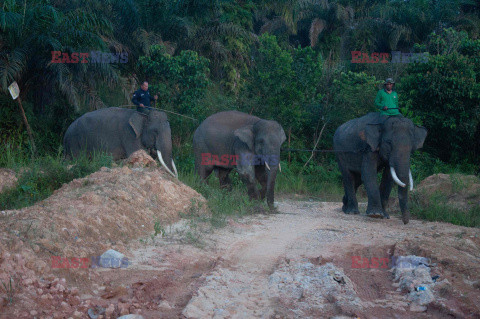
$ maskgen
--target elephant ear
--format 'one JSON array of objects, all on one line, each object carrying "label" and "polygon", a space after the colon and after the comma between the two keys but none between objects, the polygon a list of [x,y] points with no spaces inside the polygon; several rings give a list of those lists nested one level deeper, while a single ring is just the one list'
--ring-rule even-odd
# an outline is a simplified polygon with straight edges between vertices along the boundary
[{"label": "elephant ear", "polygon": [[419,126],[415,126],[414,131],[414,149],[418,149],[423,147],[424,142],[427,135],[427,131],[425,127]]},{"label": "elephant ear", "polygon": [[280,145],[284,143],[282,142],[285,142],[286,138],[286,135],[282,127],[281,129],[281,138]]},{"label": "elephant ear", "polygon": [[377,151],[379,147],[381,135],[381,125],[379,124],[367,124],[364,130],[359,133],[360,138],[368,144],[373,152]]},{"label": "elephant ear", "polygon": [[248,125],[234,131],[234,135],[241,141],[247,145],[250,150],[254,150],[254,142],[253,125]]},{"label": "elephant ear", "polygon": [[141,136],[145,119],[146,119],[146,116],[141,114],[138,112],[133,112],[129,119],[129,124],[132,128],[135,133],[137,139],[138,138]]}]

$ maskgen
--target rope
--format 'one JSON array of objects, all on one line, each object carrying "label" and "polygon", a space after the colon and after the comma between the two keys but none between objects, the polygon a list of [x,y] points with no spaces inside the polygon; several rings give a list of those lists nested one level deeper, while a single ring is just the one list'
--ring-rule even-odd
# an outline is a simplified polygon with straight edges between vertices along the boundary
[{"label": "rope", "polygon": [[[288,152],[309,152],[330,153],[334,153],[345,152],[358,153],[357,151],[353,151],[335,150],[319,150],[313,149],[315,150],[305,149],[281,149],[281,151]],[[153,108],[159,110],[160,110],[177,115],[191,119],[195,121],[199,121],[197,119],[171,111],[159,108]],[[135,106],[136,108],[136,105],[130,104],[126,105],[122,105],[117,107],[128,107]]]},{"label": "rope", "polygon": [[295,151],[302,152],[300,151],[307,152],[312,152],[329,153],[334,153],[345,152],[358,153],[358,151],[342,150],[318,150],[300,149],[281,149],[281,151],[289,152],[291,151]]},{"label": "rope", "polygon": [[[192,117],[191,117],[184,115],[171,111],[159,108],[153,107],[153,109],[165,111],[164,112],[170,113],[184,117],[188,118],[195,121],[199,121],[198,120]],[[125,106],[129,107],[134,106],[136,107],[136,105],[129,104],[127,105],[122,105],[117,107],[127,107]]]}]

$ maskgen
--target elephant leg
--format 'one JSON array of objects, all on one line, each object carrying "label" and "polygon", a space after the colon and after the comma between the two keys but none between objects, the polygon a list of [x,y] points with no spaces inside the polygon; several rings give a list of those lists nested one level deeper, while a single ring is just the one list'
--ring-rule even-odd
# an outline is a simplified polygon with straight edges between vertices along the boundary
[{"label": "elephant leg", "polygon": [[220,186],[222,188],[226,188],[224,189],[231,190],[232,188],[232,183],[230,177],[229,179],[229,174],[231,170],[231,169],[217,167],[218,175]]},{"label": "elephant leg", "polygon": [[365,186],[367,192],[368,198],[368,204],[366,214],[370,217],[379,218],[383,218],[385,215],[384,211],[382,208],[380,197],[380,191],[377,182],[377,160],[376,155],[370,153],[365,155],[362,161],[362,181]]},{"label": "elephant leg", "polygon": [[409,221],[410,217],[410,213],[407,206],[408,200],[408,191],[407,187],[402,187],[398,186],[398,195],[400,208],[402,215],[402,220],[406,225]]},{"label": "elephant leg", "polygon": [[207,183],[208,185],[208,181],[207,179],[213,171],[214,168],[213,165],[200,165],[197,167],[198,173],[202,181]]},{"label": "elephant leg", "polygon": [[383,209],[385,214],[384,216],[389,219],[389,216],[386,210],[388,205],[388,201],[390,196],[393,184],[393,180],[391,176],[390,170],[388,168],[384,168],[384,169],[380,186],[380,193],[382,208]]},{"label": "elephant leg", "polygon": [[357,173],[353,173],[354,179],[354,186],[355,194],[356,194],[359,187],[360,185],[361,187],[362,182],[361,178],[361,174]]},{"label": "elephant leg", "polygon": [[342,211],[347,214],[353,213],[354,214],[359,214],[358,207],[358,203],[356,197],[354,184],[355,182],[355,178],[354,174],[347,169],[342,169],[342,175],[343,183],[345,194],[343,198],[343,204]]},{"label": "elephant leg", "polygon": [[265,197],[267,189],[267,180],[268,180],[264,165],[258,165],[260,166],[255,166],[255,173],[257,181],[260,183],[261,187],[260,194],[260,198],[263,200]]},{"label": "elephant leg", "polygon": [[245,184],[247,186],[247,190],[250,200],[257,200],[261,197],[260,196],[259,192],[256,186],[256,182],[254,177],[252,175],[248,174],[241,174],[239,171],[239,175],[241,179]]}]

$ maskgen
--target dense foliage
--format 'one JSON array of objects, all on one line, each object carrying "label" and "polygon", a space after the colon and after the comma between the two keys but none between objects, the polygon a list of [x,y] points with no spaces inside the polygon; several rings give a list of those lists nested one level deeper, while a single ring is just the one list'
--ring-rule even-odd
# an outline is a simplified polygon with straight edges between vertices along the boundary
[{"label": "dense foliage", "polygon": [[[97,108],[130,104],[131,95],[141,81],[148,78],[152,92],[159,95],[158,107],[193,117],[196,121],[170,114],[176,155],[181,157],[190,152],[192,132],[201,120],[222,109],[236,109],[279,121],[287,133],[291,148],[331,148],[331,137],[339,124],[373,110],[373,98],[385,77],[395,77],[403,114],[430,130],[424,149],[433,157],[452,164],[461,163],[480,164],[480,6],[478,2],[463,0],[358,1],[348,0],[239,0],[125,0],[117,1],[5,0],[0,3],[0,133],[2,153],[29,154],[29,143],[16,101],[12,101],[7,90],[9,84],[17,80],[21,90],[21,98],[41,155],[57,154],[65,128],[80,114]],[[375,52],[429,52],[427,62],[361,64],[351,63],[351,51],[361,51],[370,55]],[[66,53],[98,51],[128,55],[127,63],[52,63],[52,50]],[[292,160],[304,165],[311,153],[292,153]],[[323,161],[325,157],[315,156],[314,161]]]}]

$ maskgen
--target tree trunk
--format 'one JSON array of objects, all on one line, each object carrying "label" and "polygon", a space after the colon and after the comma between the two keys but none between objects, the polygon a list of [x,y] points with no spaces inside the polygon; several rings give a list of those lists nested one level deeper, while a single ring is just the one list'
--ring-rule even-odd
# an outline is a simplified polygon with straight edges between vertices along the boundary
[{"label": "tree trunk", "polygon": [[18,96],[18,101],[20,110],[25,124],[27,129],[27,133],[28,133],[31,145],[32,157],[36,155],[36,147],[34,141],[32,132],[29,124],[27,119],[21,102],[21,98],[19,97]]}]

